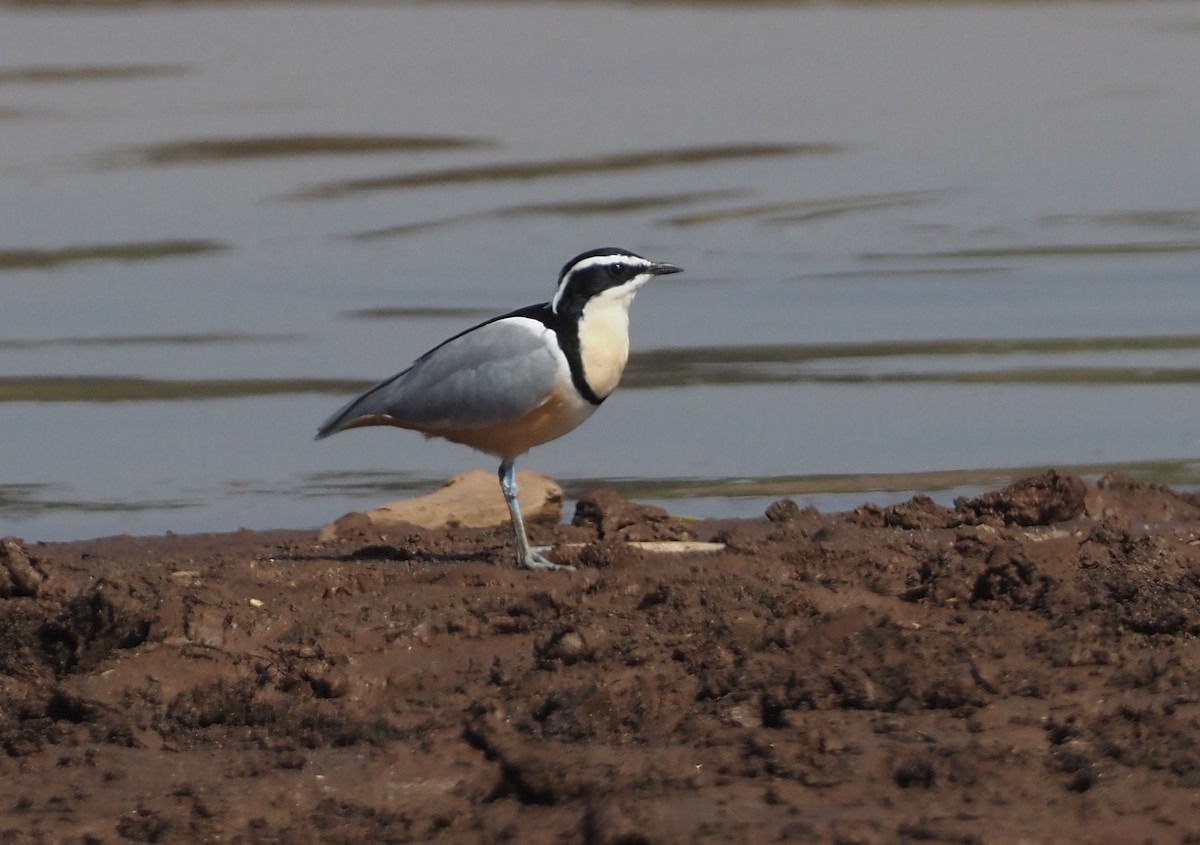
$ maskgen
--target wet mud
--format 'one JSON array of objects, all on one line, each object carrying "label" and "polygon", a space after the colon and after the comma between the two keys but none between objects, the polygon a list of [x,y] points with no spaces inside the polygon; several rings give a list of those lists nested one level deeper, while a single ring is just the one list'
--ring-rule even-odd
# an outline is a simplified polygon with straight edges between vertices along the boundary
[{"label": "wet mud", "polygon": [[[601,490],[581,500],[573,525],[531,525],[535,542],[577,543],[559,554],[580,567],[576,573],[532,573],[512,569],[508,529],[369,532],[319,544],[315,532],[250,532],[36,544],[9,538],[0,543],[0,842],[451,843],[930,842],[1200,842],[1200,502],[1195,495],[1109,476],[1094,485],[1050,471],[946,509],[921,496],[899,505],[826,515],[782,499],[756,520],[690,522]],[[626,539],[724,542],[720,553],[660,554],[627,546]]]}]

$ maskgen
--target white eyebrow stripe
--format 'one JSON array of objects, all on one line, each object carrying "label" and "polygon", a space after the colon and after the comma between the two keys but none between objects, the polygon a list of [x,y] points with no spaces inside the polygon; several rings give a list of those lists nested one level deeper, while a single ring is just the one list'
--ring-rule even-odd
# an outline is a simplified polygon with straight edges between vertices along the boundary
[{"label": "white eyebrow stripe", "polygon": [[568,271],[564,278],[568,278],[575,273],[596,266],[606,266],[619,263],[624,264],[644,264],[649,267],[650,262],[637,256],[626,254],[608,254],[597,256],[591,256],[573,265]]}]

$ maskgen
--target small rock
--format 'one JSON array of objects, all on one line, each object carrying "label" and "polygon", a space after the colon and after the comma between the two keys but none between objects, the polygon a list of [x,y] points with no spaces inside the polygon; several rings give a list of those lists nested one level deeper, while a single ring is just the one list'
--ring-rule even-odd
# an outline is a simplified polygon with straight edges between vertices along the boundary
[{"label": "small rock", "polygon": [[329,668],[319,667],[313,667],[305,670],[301,675],[307,680],[315,695],[320,698],[331,699],[342,698],[350,692],[352,685],[349,675],[340,667],[334,666]]},{"label": "small rock", "polygon": [[801,510],[797,503],[791,498],[782,498],[772,503],[765,511],[765,516],[770,522],[780,524],[790,523],[800,516]]},{"label": "small rock", "polygon": [[414,626],[411,631],[411,636],[414,641],[424,646],[428,646],[432,643],[434,633],[431,625],[427,622],[421,622]]},{"label": "small rock", "polygon": [[36,597],[45,575],[36,568],[21,541],[13,537],[5,537],[0,542],[0,598],[15,597]]},{"label": "small rock", "polygon": [[[505,524],[511,519],[495,474],[475,470],[454,477],[432,494],[396,502],[362,513],[350,513],[325,526],[317,537],[320,542],[329,542],[344,538],[369,527],[386,528],[408,524],[427,529],[438,529],[456,525],[469,528],[493,527]],[[526,522],[557,522],[560,518],[564,498],[562,488],[547,476],[531,472],[518,472],[517,479],[519,504]]]},{"label": "small rock", "polygon": [[227,623],[226,614],[218,608],[197,604],[188,609],[185,619],[184,626],[185,635],[189,641],[197,645],[215,648],[224,646]]},{"label": "small rock", "polygon": [[574,629],[565,629],[554,633],[547,639],[535,645],[535,654],[543,661],[558,661],[565,665],[572,665],[583,660],[591,659],[594,655],[595,649],[580,632]]},{"label": "small rock", "polygon": [[901,789],[918,788],[928,789],[932,787],[936,781],[935,771],[929,760],[922,756],[916,756],[905,759],[898,764],[893,771],[893,780]]}]

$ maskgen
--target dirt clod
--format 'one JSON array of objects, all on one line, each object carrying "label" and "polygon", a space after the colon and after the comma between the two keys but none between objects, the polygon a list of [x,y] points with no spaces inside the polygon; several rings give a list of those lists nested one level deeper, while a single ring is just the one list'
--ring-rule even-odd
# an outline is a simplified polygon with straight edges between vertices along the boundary
[{"label": "dirt clod", "polygon": [[1020,480],[1000,490],[970,500],[962,498],[955,501],[955,507],[962,521],[968,524],[1011,525],[1024,526],[1044,526],[1073,519],[1083,514],[1085,507],[1086,487],[1079,478],[1049,470],[1042,474]]}]

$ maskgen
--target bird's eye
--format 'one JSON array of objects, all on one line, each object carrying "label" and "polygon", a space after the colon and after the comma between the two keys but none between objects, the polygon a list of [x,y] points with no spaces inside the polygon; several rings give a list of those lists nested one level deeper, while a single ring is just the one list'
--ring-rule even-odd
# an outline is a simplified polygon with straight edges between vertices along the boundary
[{"label": "bird's eye", "polygon": [[608,273],[612,278],[617,278],[623,275],[626,269],[626,265],[621,262],[617,262],[608,265]]}]

